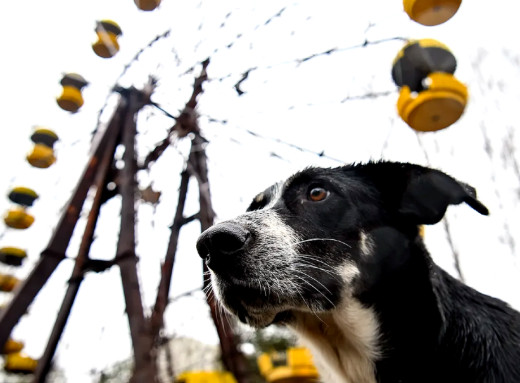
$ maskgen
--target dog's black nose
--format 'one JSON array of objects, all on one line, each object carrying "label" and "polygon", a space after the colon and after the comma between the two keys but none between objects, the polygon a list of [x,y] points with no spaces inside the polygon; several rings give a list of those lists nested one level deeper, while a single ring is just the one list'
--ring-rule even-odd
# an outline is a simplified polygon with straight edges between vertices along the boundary
[{"label": "dog's black nose", "polygon": [[230,261],[230,256],[238,254],[245,246],[250,236],[249,231],[239,224],[229,222],[225,222],[216,225],[203,232],[199,238],[196,245],[198,253],[206,262],[208,266],[213,269],[220,263],[223,264]]}]

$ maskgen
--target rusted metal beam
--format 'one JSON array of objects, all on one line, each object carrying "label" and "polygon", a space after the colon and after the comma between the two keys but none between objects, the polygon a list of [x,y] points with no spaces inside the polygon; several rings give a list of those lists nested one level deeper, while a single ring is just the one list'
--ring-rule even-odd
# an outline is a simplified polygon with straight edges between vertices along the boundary
[{"label": "rusted metal beam", "polygon": [[[202,63],[202,69],[200,75],[195,79],[192,94],[185,107],[170,130],[168,136],[147,156],[143,167],[147,168],[151,163],[157,160],[171,143],[171,137],[174,133],[180,138],[193,134],[190,153],[187,164],[187,170],[182,173],[181,185],[179,193],[179,200],[166,256],[162,269],[162,275],[155,306],[151,321],[155,338],[162,327],[164,311],[168,300],[168,295],[174,260],[180,229],[182,225],[196,218],[200,220],[202,231],[208,228],[213,224],[214,214],[211,204],[211,200],[207,175],[207,164],[205,150],[206,140],[201,136],[196,112],[197,98],[203,91],[203,84],[208,78],[206,70],[209,64],[209,58]],[[222,317],[227,315],[218,309],[216,301],[208,298],[207,302],[210,308],[212,318],[220,340],[222,359],[225,368],[234,374],[239,383],[247,383],[249,379],[249,372],[245,357],[238,348],[235,332],[231,325],[232,319]],[[182,214],[184,206],[184,202],[190,175],[195,177],[199,183],[200,209],[198,214],[185,219]],[[208,287],[209,280],[204,277],[204,288]],[[207,268],[203,264],[203,274],[207,274]]]},{"label": "rusted metal beam", "polygon": [[[90,248],[93,240],[95,228],[99,217],[100,209],[102,205],[111,166],[113,162],[117,141],[120,137],[120,132],[114,131],[112,135],[109,137],[107,146],[102,156],[99,167],[96,173],[94,181],[95,192],[92,204],[77,255],[75,260],[75,264],[68,283],[68,287],[64,297],[46,347],[43,354],[40,358],[32,382],[35,383],[44,383],[51,367],[51,363],[60,339],[66,324],[79,289],[84,276],[85,270],[88,265]],[[122,110],[118,108],[117,112],[112,118],[111,123],[120,127],[121,114]]]},{"label": "rusted metal beam", "polygon": [[134,373],[131,379],[130,383],[153,383],[156,379],[156,372],[155,359],[153,355],[153,343],[148,322],[145,317],[143,307],[137,270],[137,258],[135,248],[135,205],[136,173],[137,169],[135,149],[136,123],[136,114],[143,105],[141,101],[142,94],[133,89],[128,92],[128,106],[124,118],[121,141],[125,148],[123,156],[124,167],[119,172],[119,181],[118,185],[121,198],[121,222],[119,238],[116,253],[116,262],[120,269],[127,314],[134,353]]},{"label": "rusted metal beam", "polygon": [[[12,300],[0,313],[0,345],[5,344],[14,327],[33,301],[35,297],[63,259],[83,206],[85,199],[94,179],[101,158],[107,147],[110,137],[117,134],[119,127],[118,118],[113,118],[112,122],[108,125],[92,154],[71,198],[67,204],[47,246],[42,252],[40,258],[29,275],[14,291]],[[115,115],[116,116],[124,106],[121,100]]]},{"label": "rusted metal beam", "polygon": [[[180,138],[184,137],[190,133],[199,131],[195,109],[197,105],[197,98],[203,91],[202,84],[207,80],[208,76],[206,70],[210,62],[209,58],[202,62],[202,67],[200,75],[195,79],[192,93],[181,114],[176,119],[175,117],[176,122],[169,130],[166,138],[161,141],[147,156],[142,167],[147,169],[150,164],[158,159],[170,145],[172,141],[172,137],[175,135]],[[153,105],[157,104],[151,103]]]},{"label": "rusted metal beam", "polygon": [[154,309],[150,319],[153,337],[157,340],[164,323],[164,313],[169,301],[169,294],[178,241],[181,228],[186,221],[184,218],[183,213],[186,200],[190,175],[187,171],[183,171],[181,175],[181,180],[179,190],[178,201],[176,211],[171,228],[171,232],[168,245],[167,250],[161,270],[161,278],[158,289]]}]

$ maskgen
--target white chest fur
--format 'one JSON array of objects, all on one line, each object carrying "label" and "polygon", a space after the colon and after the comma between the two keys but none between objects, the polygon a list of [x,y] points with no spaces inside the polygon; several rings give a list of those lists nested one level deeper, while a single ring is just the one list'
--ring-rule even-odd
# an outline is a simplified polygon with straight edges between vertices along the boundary
[{"label": "white chest fur", "polygon": [[359,302],[351,298],[328,313],[313,314],[306,312],[295,312],[295,322],[290,326],[300,337],[302,341],[311,351],[323,381],[331,383],[376,383],[375,377],[374,364],[379,355],[378,344],[378,325],[375,314],[371,309],[363,307]]}]

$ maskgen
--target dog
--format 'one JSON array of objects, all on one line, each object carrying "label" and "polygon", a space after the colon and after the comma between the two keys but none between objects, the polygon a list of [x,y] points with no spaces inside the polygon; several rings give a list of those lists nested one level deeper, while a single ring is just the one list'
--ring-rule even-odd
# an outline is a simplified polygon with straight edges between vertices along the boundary
[{"label": "dog", "polygon": [[434,263],[424,244],[420,231],[421,225],[435,224],[441,220],[449,205],[466,204],[482,215],[488,215],[488,210],[476,197],[475,189],[438,170],[407,163],[373,161],[334,168],[308,168],[258,194],[244,214],[213,226],[200,235],[196,249],[210,270],[212,286],[219,301],[243,322],[255,328],[262,328],[272,324],[281,324],[290,327],[311,350],[323,381],[330,383],[427,383],[464,382],[507,383],[520,382],[520,314],[504,302],[480,293],[454,278]]}]

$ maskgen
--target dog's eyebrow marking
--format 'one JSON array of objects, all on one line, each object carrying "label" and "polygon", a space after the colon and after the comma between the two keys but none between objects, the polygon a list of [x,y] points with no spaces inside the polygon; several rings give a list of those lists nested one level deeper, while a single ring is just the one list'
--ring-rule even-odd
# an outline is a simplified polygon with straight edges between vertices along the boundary
[{"label": "dog's eyebrow marking", "polygon": [[264,200],[265,196],[265,195],[263,192],[259,194],[254,198],[254,200],[256,203],[260,203]]}]

